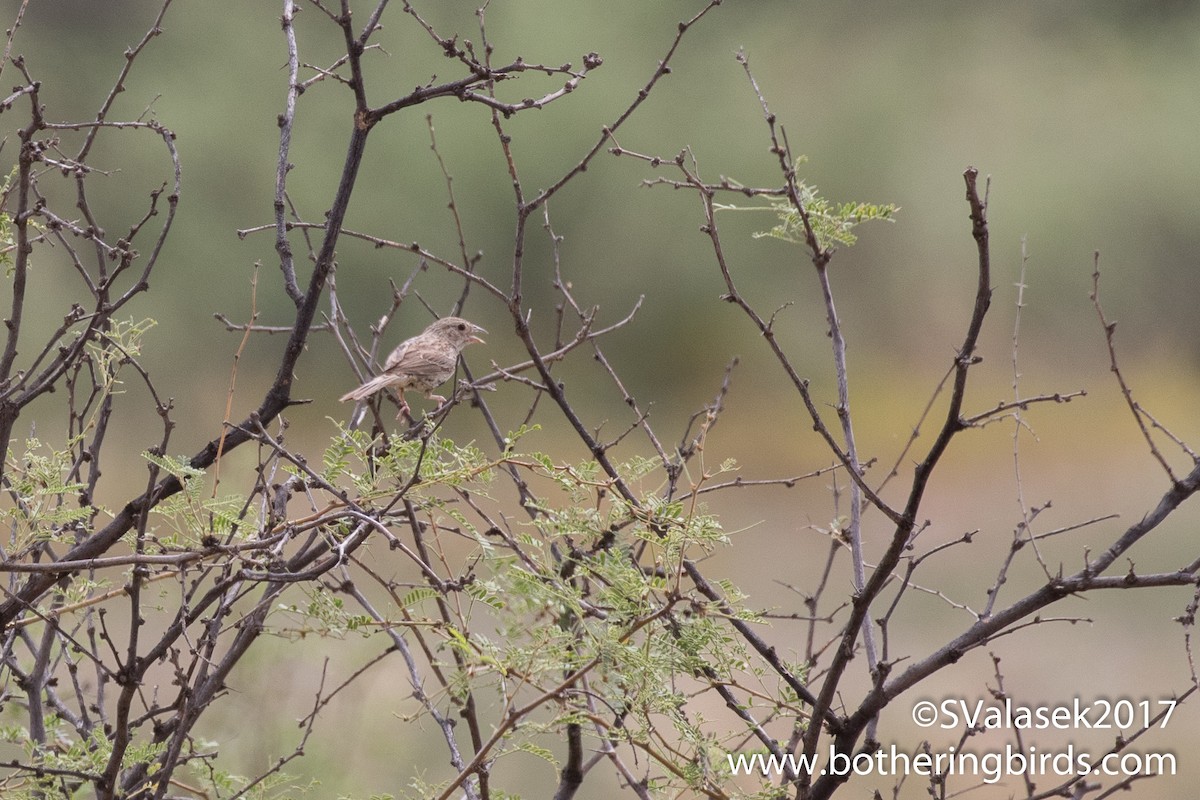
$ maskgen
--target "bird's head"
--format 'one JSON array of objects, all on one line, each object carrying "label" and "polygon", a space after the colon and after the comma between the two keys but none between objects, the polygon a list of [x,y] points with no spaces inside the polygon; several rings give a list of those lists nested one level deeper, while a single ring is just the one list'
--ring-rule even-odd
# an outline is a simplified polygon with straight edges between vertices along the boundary
[{"label": "bird's head", "polygon": [[458,317],[447,317],[438,320],[431,324],[425,333],[433,333],[451,343],[456,349],[460,350],[471,343],[485,343],[479,334],[488,332],[480,326]]}]

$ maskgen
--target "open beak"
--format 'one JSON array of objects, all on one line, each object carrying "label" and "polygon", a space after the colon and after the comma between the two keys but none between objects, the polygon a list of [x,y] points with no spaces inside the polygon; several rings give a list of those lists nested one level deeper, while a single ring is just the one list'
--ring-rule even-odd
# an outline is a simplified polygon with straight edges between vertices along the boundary
[{"label": "open beak", "polygon": [[[468,343],[474,343],[485,344],[485,341],[477,335],[473,334],[468,339]],[[475,325],[475,333],[487,333],[487,331],[481,327]]]}]

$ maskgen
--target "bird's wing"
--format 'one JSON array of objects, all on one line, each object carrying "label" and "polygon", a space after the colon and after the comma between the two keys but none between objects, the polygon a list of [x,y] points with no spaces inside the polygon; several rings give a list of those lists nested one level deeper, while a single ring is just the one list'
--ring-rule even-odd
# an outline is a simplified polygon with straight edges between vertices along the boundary
[{"label": "bird's wing", "polygon": [[386,367],[386,371],[393,374],[409,376],[413,378],[434,380],[439,383],[447,378],[447,372],[453,370],[456,357],[455,353],[444,348],[410,347],[397,360]]},{"label": "bird's wing", "polygon": [[406,340],[397,345],[388,356],[384,364],[384,371],[389,370],[403,359],[406,353],[410,349],[415,337]]}]

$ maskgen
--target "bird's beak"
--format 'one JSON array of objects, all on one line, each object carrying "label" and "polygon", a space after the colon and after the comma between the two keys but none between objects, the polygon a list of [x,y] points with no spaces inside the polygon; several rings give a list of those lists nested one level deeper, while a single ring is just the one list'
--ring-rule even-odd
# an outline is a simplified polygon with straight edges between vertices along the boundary
[{"label": "bird's beak", "polygon": [[[485,344],[485,341],[477,335],[472,334],[468,339],[468,343],[474,343]],[[475,332],[480,333],[487,333],[486,330],[479,326],[475,326]]]}]

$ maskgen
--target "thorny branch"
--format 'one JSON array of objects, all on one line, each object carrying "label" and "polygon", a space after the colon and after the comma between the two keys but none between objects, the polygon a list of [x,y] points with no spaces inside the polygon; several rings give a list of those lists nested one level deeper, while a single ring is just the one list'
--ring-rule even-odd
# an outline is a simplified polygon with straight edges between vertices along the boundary
[{"label": "thorny branch", "polygon": [[[1173,482],[1154,509],[1077,568],[1052,570],[1038,553],[1045,581],[1014,601],[998,597],[1021,547],[1112,519],[1104,515],[1035,535],[1031,524],[1047,505],[1026,509],[983,609],[928,580],[926,565],[971,545],[978,531],[925,547],[921,516],[932,478],[957,435],[1042,405],[1067,403],[1084,391],[1020,395],[974,415],[963,411],[993,288],[986,199],[973,168],[964,173],[976,258],[972,313],[953,360],[890,472],[874,487],[866,478],[874,463],[856,437],[845,332],[831,274],[834,251],[818,240],[786,133],[739,53],[763,114],[782,186],[761,188],[705,179],[689,150],[667,160],[624,149],[615,138],[670,72],[689,32],[722,3],[712,0],[678,26],[650,75],[573,163],[543,189],[530,191],[515,156],[538,143],[515,135],[509,119],[584,93],[585,79],[604,62],[592,52],[577,67],[512,60],[497,66],[482,5],[476,42],[443,34],[408,0],[395,14],[456,70],[399,94],[372,70],[389,2],[380,0],[357,23],[350,0],[281,0],[286,76],[270,222],[237,233],[273,232],[282,293],[296,309],[289,324],[223,321],[248,347],[256,331],[287,337],[273,381],[243,421],[215,426],[207,443],[187,459],[173,458],[174,404],[159,394],[126,327],[114,315],[145,294],[181,201],[182,170],[172,131],[154,121],[109,119],[135,61],[161,33],[172,0],[165,0],[94,115],[81,121],[50,122],[31,65],[9,56],[26,4],[8,34],[3,64],[20,73],[0,115],[25,108],[15,178],[1,205],[12,221],[12,299],[0,364],[0,440],[5,448],[1,486],[18,521],[0,555],[0,645],[0,705],[25,709],[28,752],[0,782],[36,779],[40,796],[69,795],[89,783],[99,797],[167,798],[187,765],[217,781],[217,756],[192,735],[205,711],[229,690],[238,665],[264,635],[289,630],[279,618],[294,615],[299,636],[369,631],[387,644],[326,689],[327,662],[293,748],[236,789],[234,797],[256,792],[302,755],[323,714],[347,688],[399,655],[417,719],[432,719],[451,771],[431,767],[426,796],[492,798],[504,793],[495,760],[525,750],[564,753],[553,797],[570,800],[602,764],[636,797],[650,798],[660,785],[680,795],[731,798],[743,790],[712,754],[720,747],[758,747],[777,759],[820,752],[825,738],[839,755],[873,750],[889,704],[970,652],[1056,619],[1039,613],[1065,598],[1097,591],[1193,586],[1200,580],[1200,557],[1174,571],[1108,573],[1200,488],[1200,466],[1179,478],[1154,446],[1146,420],[1194,458],[1193,451],[1137,405],[1116,363],[1112,330],[1093,291],[1118,383],[1154,455]],[[638,295],[617,318],[589,304],[571,282],[572,263],[551,221],[550,201],[580,182],[603,148],[678,173],[645,182],[696,192],[725,300],[741,310],[782,371],[827,451],[815,467],[777,478],[726,477],[709,435],[736,405],[737,356],[669,436],[653,404],[638,396],[609,343],[650,301]],[[449,403],[394,434],[376,412],[375,436],[342,429],[320,463],[299,451],[287,435],[295,374],[313,333],[329,331],[355,372],[373,371],[386,334],[414,297],[436,316],[420,291],[427,280],[449,281],[458,295],[448,313],[506,316],[521,356],[472,370],[464,360]],[[423,119],[444,185],[457,254],[343,226],[372,131],[426,103],[450,98],[469,104],[488,120],[515,209],[512,250],[501,277],[472,241],[430,114]],[[836,379],[835,426],[775,330],[776,315],[759,312],[739,287],[739,268],[718,228],[716,197],[732,193],[790,203],[800,221],[827,319]],[[836,510],[848,485],[849,522],[799,526],[827,538],[812,587],[779,581],[804,606],[758,611],[707,557],[725,539],[700,502],[721,492],[784,489],[820,475],[832,480]],[[326,212],[309,215],[288,187],[300,103],[315,85],[352,96],[342,171]],[[145,489],[107,517],[97,502],[118,370],[133,370],[162,428],[145,459]],[[125,236],[109,236],[90,187],[108,175],[87,162],[102,136],[161,138],[169,167]],[[371,333],[356,331],[333,286],[338,246],[352,241],[411,255],[411,275],[394,281]],[[39,453],[17,451],[14,427],[32,401],[61,390],[70,434],[62,485],[41,494],[21,488]],[[47,339],[29,344],[30,254],[50,244],[63,251],[89,303],[70,306]],[[964,622],[931,650],[914,653],[895,631],[914,592],[951,607]],[[258,448],[245,495],[229,506],[193,490],[213,465],[249,442]],[[311,7],[346,52],[311,68],[301,57],[296,14]],[[568,427],[585,461],[522,455],[520,438],[553,421]],[[847,776],[811,775],[786,766],[777,781],[804,800],[833,796]],[[941,403],[945,412],[899,503],[883,496]],[[479,413],[492,442],[458,448],[442,436],[451,414]],[[57,726],[96,749],[95,767],[57,769]],[[562,378],[583,353],[600,376],[582,391]],[[498,90],[532,78],[564,81],[514,102]],[[553,313],[532,306],[528,287],[540,280],[554,288]],[[584,394],[610,397],[623,416],[596,420]],[[551,244],[549,269],[526,258],[539,228]],[[66,213],[49,180],[61,173],[80,213]],[[862,535],[871,508],[892,528],[882,541]],[[1102,791],[1080,778],[1033,797]],[[152,514],[189,519],[187,531],[167,535]],[[306,247],[312,267],[306,279],[297,272],[292,236]],[[847,679],[850,661],[866,654],[868,686]],[[1181,617],[1190,654],[1195,597]],[[79,150],[68,151],[53,137],[78,135]],[[785,625],[804,626],[795,646]],[[996,658],[997,693],[1008,691]],[[329,318],[316,320],[327,289]],[[493,473],[512,485],[496,492]]]}]

